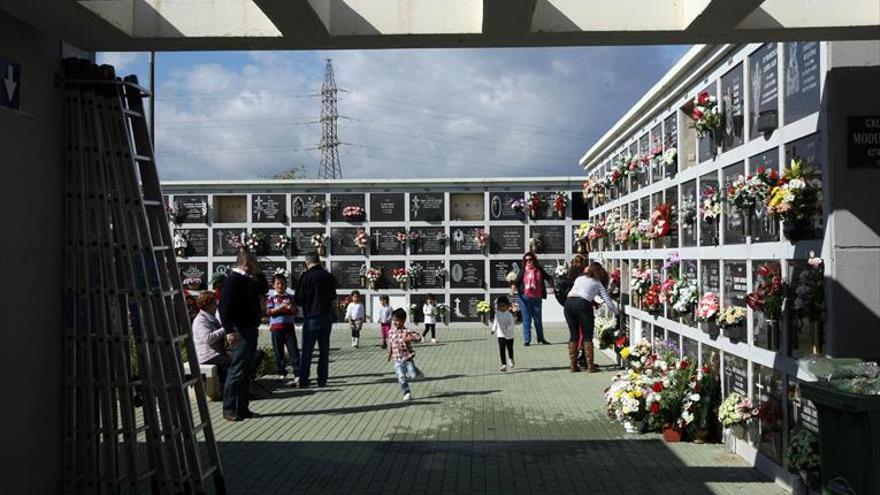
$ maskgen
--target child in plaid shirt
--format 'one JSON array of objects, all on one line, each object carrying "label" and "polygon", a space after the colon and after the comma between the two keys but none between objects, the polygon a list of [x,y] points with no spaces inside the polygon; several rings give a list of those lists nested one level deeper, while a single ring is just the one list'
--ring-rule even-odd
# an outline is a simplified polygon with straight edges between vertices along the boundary
[{"label": "child in plaid shirt", "polygon": [[405,324],[407,315],[405,310],[398,308],[392,312],[392,327],[388,335],[387,343],[389,351],[388,360],[393,362],[395,371],[397,375],[404,402],[413,399],[407,379],[414,379],[424,375],[417,367],[414,362],[415,353],[410,343],[422,341],[422,337],[419,332],[406,329]]}]

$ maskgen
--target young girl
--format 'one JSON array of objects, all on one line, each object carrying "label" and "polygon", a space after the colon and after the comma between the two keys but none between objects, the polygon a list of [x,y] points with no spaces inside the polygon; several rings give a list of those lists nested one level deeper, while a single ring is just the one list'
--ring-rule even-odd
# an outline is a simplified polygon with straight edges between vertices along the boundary
[{"label": "young girl", "polygon": [[619,315],[619,311],[609,296],[606,289],[610,277],[600,263],[594,262],[589,265],[584,274],[577,278],[568,294],[564,308],[564,315],[570,332],[569,349],[570,368],[572,372],[580,371],[577,363],[578,341],[582,337],[587,372],[593,372],[598,371],[593,358],[594,311],[593,302],[596,296],[600,296],[606,305],[615,315]]},{"label": "young girl", "polygon": [[436,303],[436,297],[432,294],[427,294],[426,301],[422,309],[424,318],[425,330],[422,336],[424,339],[430,331],[431,337],[431,342],[436,343],[435,335],[438,310]]},{"label": "young girl", "polygon": [[422,341],[422,336],[417,332],[406,330],[405,325],[407,315],[405,310],[398,308],[392,312],[392,328],[389,332],[388,339],[388,360],[393,362],[394,368],[397,375],[404,402],[413,399],[408,381],[424,375],[416,366],[414,360],[415,353],[410,343]]},{"label": "young girl", "polygon": [[355,290],[351,294],[351,301],[347,306],[346,310],[345,321],[350,323],[351,329],[352,347],[359,348],[359,343],[360,332],[365,318],[365,309],[363,304],[360,299],[360,295],[359,291]]},{"label": "young girl", "polygon": [[[493,325],[493,330],[497,337],[499,351],[501,362],[500,371],[505,372],[508,367],[514,368],[513,350],[515,318],[510,311],[511,305],[509,299],[505,296],[499,296],[496,300],[496,310]],[[507,357],[509,354],[509,361]]]},{"label": "young girl", "polygon": [[391,308],[388,295],[380,295],[380,306],[378,310],[378,318],[381,334],[381,348],[386,349],[387,347],[387,340],[389,331],[391,327],[391,322],[393,309]]}]

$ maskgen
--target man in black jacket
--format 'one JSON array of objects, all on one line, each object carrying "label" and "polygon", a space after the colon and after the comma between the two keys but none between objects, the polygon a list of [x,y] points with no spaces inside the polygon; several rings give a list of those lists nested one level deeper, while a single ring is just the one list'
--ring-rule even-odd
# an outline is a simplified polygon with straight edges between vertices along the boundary
[{"label": "man in black jacket", "polygon": [[268,283],[260,269],[255,256],[251,253],[239,252],[237,259],[237,266],[229,272],[222,289],[222,297],[218,307],[222,324],[233,341],[238,341],[238,345],[229,368],[223,394],[223,417],[230,421],[236,421],[257,416],[248,408],[250,372],[251,365],[257,350],[258,329],[262,314],[261,302],[268,290]]},{"label": "man in black jacket", "polygon": [[294,302],[302,308],[304,319],[302,342],[301,372],[298,387],[303,388],[308,387],[313,353],[316,342],[319,349],[317,376],[318,387],[326,387],[329,373],[329,352],[330,336],[334,315],[334,302],[337,296],[335,278],[321,266],[319,255],[311,254],[306,257],[307,270],[299,279],[294,295]]}]

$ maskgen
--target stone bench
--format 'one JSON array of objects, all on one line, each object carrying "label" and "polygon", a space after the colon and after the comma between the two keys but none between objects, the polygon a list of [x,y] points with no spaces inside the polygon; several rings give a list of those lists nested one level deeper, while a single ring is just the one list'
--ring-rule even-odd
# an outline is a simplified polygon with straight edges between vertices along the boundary
[{"label": "stone bench", "polygon": [[[218,365],[206,364],[199,364],[199,370],[200,376],[204,377],[205,393],[208,398],[213,401],[218,401],[222,399],[222,391],[220,382],[219,369]],[[185,373],[190,376],[192,375],[188,362],[183,363]]]}]

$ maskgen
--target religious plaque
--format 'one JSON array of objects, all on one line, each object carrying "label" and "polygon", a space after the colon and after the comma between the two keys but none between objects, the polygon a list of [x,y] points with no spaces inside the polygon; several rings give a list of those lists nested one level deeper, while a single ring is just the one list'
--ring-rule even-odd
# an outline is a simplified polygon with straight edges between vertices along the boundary
[{"label": "religious plaque", "polygon": [[171,220],[178,224],[189,223],[199,223],[206,224],[208,221],[208,199],[206,195],[174,195],[172,205],[177,214]]},{"label": "religious plaque", "polygon": [[[367,218],[366,211],[365,198],[364,194],[348,194],[331,194],[330,205],[331,221],[336,222],[364,222]],[[360,214],[354,215],[346,215],[347,208],[360,208]]]},{"label": "religious plaque", "polygon": [[[700,196],[698,200],[698,215],[700,213],[699,246],[714,246],[719,244],[719,230],[720,214],[712,218],[708,218],[700,212],[705,204],[706,194],[710,190],[719,191],[719,186],[716,173],[712,172],[702,176],[699,181],[700,191]],[[724,195],[719,192],[722,197]]]},{"label": "religious plaque", "polygon": [[445,217],[445,208],[444,193],[410,193],[410,197],[409,201],[410,207],[410,222],[442,222]]},{"label": "religious plaque", "polygon": [[740,395],[747,396],[748,392],[748,362],[744,359],[729,353],[725,353],[723,365],[723,377],[726,391],[739,393]]},{"label": "religious plaque", "polygon": [[490,220],[523,220],[526,209],[525,194],[521,192],[489,192],[489,208]]},{"label": "religious plaque", "polygon": [[327,211],[326,198],[324,194],[291,194],[290,219],[291,223],[323,222],[326,218]]},{"label": "religious plaque", "polygon": [[192,290],[204,290],[208,289],[209,278],[208,273],[208,266],[207,262],[178,262],[178,268],[181,281],[183,287]]},{"label": "religious plaque", "polygon": [[259,255],[277,255],[282,256],[287,254],[286,251],[278,248],[278,241],[281,236],[287,234],[287,230],[283,228],[256,228],[252,229],[253,233],[263,233],[263,244],[261,248],[257,253]]},{"label": "religious plaque", "polygon": [[287,262],[269,261],[261,261],[260,265],[262,272],[268,283],[271,290],[273,283],[273,276],[277,273],[281,272],[287,276],[288,271]]},{"label": "religious plaque", "polygon": [[187,242],[187,246],[185,250],[185,257],[208,257],[208,229],[174,229],[174,233],[175,235],[179,233],[183,235]]},{"label": "religious plaque", "polygon": [[450,293],[450,320],[453,322],[480,322],[481,316],[477,309],[479,303],[486,300],[486,295],[483,293]]},{"label": "religious plaque", "polygon": [[381,272],[381,276],[378,282],[378,289],[400,289],[400,284],[393,277],[393,271],[396,269],[400,269],[405,267],[405,262],[402,260],[394,260],[390,261],[386,260],[380,261],[371,260],[370,264],[370,268],[379,269]]},{"label": "religious plaque", "polygon": [[414,276],[412,280],[413,288],[420,289],[443,289],[447,278],[438,276],[438,270],[445,267],[445,262],[441,260],[412,260],[410,263],[411,274]]},{"label": "religious plaque", "polygon": [[682,196],[679,211],[679,221],[682,226],[682,236],[681,245],[684,247],[692,247],[697,245],[697,220],[699,213],[699,202],[695,179],[681,184]]},{"label": "religious plaque", "polygon": [[485,288],[485,260],[477,259],[470,259],[468,260],[450,260],[449,276],[450,280],[450,287],[455,288]]},{"label": "religious plaque", "polygon": [[494,259],[490,261],[490,288],[509,288],[511,284],[507,279],[508,274],[512,273],[519,274],[522,270],[522,259],[508,259],[504,260],[500,259]]},{"label": "religious plaque", "polygon": [[455,226],[450,228],[450,233],[449,240],[451,249],[450,254],[471,254],[482,253],[483,249],[479,244],[477,240],[477,233],[484,228],[477,226]]},{"label": "religious plaque", "polygon": [[245,229],[237,228],[238,229],[216,228],[212,230],[213,242],[213,256],[236,256],[239,252],[243,235],[247,234]]},{"label": "religious plaque", "polygon": [[370,252],[374,255],[401,255],[406,254],[406,246],[408,241],[406,238],[402,241],[398,239],[398,235],[402,233],[406,235],[405,227],[401,226],[399,227],[372,227],[371,232],[370,243],[371,247]]},{"label": "religious plaque", "polygon": [[784,96],[784,105],[785,123],[790,124],[806,116],[818,111],[820,95],[819,91],[820,77],[820,44],[816,41],[785,43]]},{"label": "religious plaque", "polygon": [[565,232],[565,226],[559,225],[551,226],[532,226],[530,229],[530,250],[543,254],[564,254],[566,251],[566,246],[567,242]]},{"label": "religious plaque", "polygon": [[[424,322],[424,316],[422,309],[427,300],[428,294],[421,294],[415,293],[410,295],[410,310],[409,315],[410,321],[407,323],[416,324]],[[433,294],[437,305],[445,304],[445,294]],[[444,323],[442,315],[437,314],[437,323]]]},{"label": "religious plaque", "polygon": [[292,261],[290,266],[291,270],[288,279],[288,287],[289,287],[295,290],[299,281],[300,277],[307,271],[307,266],[305,262]]},{"label": "religious plaque", "polygon": [[447,239],[444,227],[411,227],[410,234],[414,234],[416,237],[415,241],[412,240],[412,235],[410,240],[411,254],[425,255],[440,254],[445,254],[446,250]]},{"label": "religious plaque", "polygon": [[490,252],[493,254],[521,254],[525,252],[524,233],[524,226],[492,226],[490,230]]},{"label": "religious plaque", "polygon": [[743,65],[739,64],[734,68],[721,77],[721,96],[720,101],[722,116],[722,144],[725,151],[735,148],[743,144],[744,107],[743,90]]},{"label": "religious plaque", "polygon": [[219,274],[227,275],[232,269],[236,267],[236,263],[231,261],[229,262],[212,262],[212,276]]},{"label": "religious plaque", "polygon": [[[717,151],[716,144],[716,134],[721,131],[721,128],[715,130],[715,132],[708,132],[702,137],[698,137],[698,164],[711,159],[715,156]],[[705,89],[710,95],[715,96],[716,92],[715,85],[714,83]]]},{"label": "religious plaque", "polygon": [[253,223],[283,223],[287,221],[286,210],[286,196],[283,194],[253,194],[251,197],[251,215]]},{"label": "religious plaque", "polygon": [[[779,221],[768,216],[765,202],[761,201],[756,204],[751,216],[750,230],[753,243],[764,242],[774,242],[779,240]],[[779,157],[778,148],[771,148],[763,153],[749,157],[749,166],[750,174],[754,175],[758,173],[760,169],[764,169],[768,174],[772,170],[779,171]]]},{"label": "religious plaque", "polygon": [[750,102],[749,116],[750,126],[750,138],[754,139],[763,134],[767,134],[778,128],[778,76],[777,72],[778,58],[777,42],[768,42],[749,56],[750,72],[749,80]]},{"label": "religious plaque", "polygon": [[[723,203],[725,230],[724,231],[724,244],[741,244],[746,242],[746,232],[749,221],[749,210],[741,210],[734,206],[732,201],[728,200]],[[726,196],[726,192],[738,178],[745,176],[745,167],[742,161],[724,168],[722,171],[724,184],[722,196]]]},{"label": "religious plaque", "polygon": [[332,261],[330,264],[330,270],[337,282],[339,289],[363,289],[364,285],[361,274],[365,274],[365,264],[361,261]]},{"label": "religious plaque", "polygon": [[[315,228],[309,228],[291,229],[291,253],[296,256],[302,256],[307,254],[316,253],[317,249],[313,242],[313,236],[317,233],[325,234],[325,229],[317,227]],[[325,237],[325,248],[329,248],[329,243]]]},{"label": "religious plaque", "polygon": [[403,193],[371,193],[370,198],[370,220],[373,222],[403,222],[405,219],[405,201]]},{"label": "religious plaque", "polygon": [[880,116],[847,116],[847,167],[852,168],[861,168],[880,169]]},{"label": "religious plaque", "polygon": [[745,307],[745,296],[748,289],[747,287],[748,279],[746,271],[746,263],[743,261],[724,261],[724,305]]},{"label": "religious plaque", "polygon": [[332,255],[361,255],[361,249],[355,243],[355,237],[359,229],[355,228],[344,228],[332,227],[330,235],[330,251]]},{"label": "religious plaque", "polygon": [[[663,140],[664,150],[679,149],[678,142],[676,112],[664,119]],[[671,164],[664,164],[664,176],[667,178],[673,178],[677,173],[677,155]]]}]

